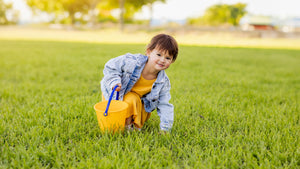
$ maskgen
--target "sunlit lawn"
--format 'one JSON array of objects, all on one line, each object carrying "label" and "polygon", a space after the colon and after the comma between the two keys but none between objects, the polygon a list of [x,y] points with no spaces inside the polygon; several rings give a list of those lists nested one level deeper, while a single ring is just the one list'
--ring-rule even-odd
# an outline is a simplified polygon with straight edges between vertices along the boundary
[{"label": "sunlit lawn", "polygon": [[128,52],[135,53],[144,53],[145,44],[118,44],[17,40],[0,40],[0,168],[161,168],[300,168],[300,115],[299,111],[300,69],[300,49],[272,49],[189,46],[181,45],[178,59],[167,72],[172,84],[172,97],[171,101],[175,107],[175,120],[173,129],[171,134],[159,135],[159,118],[155,111],[141,132],[136,132],[112,135],[105,135],[101,134],[93,107],[101,98],[99,83],[102,77],[103,66],[109,59]]},{"label": "sunlit lawn", "polygon": [[[47,27],[34,27],[24,26],[20,27],[14,26],[8,26],[6,27],[0,27],[0,39],[17,40],[34,40],[61,41],[82,42],[101,43],[118,44],[122,43],[139,44],[145,44],[149,42],[153,36],[164,31],[159,29],[156,31],[146,31],[138,30],[128,27],[122,32],[115,28],[95,30],[57,29],[51,29]],[[225,47],[240,47],[271,48],[300,49],[300,38],[296,39],[290,38],[291,39],[277,38],[247,38],[247,32],[241,33],[242,32],[236,34],[231,32],[201,31],[192,31],[181,29],[178,30],[170,28],[168,32],[176,38],[180,44],[189,45],[214,46]]]}]

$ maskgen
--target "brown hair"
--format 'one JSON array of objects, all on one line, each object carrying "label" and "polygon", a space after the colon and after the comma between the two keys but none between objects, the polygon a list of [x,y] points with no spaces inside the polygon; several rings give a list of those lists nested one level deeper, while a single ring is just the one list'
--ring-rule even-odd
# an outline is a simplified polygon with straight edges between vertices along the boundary
[{"label": "brown hair", "polygon": [[174,62],[176,60],[178,53],[178,46],[176,41],[172,36],[165,34],[159,34],[155,36],[154,36],[151,41],[148,45],[147,47],[147,51],[151,51],[157,47],[157,49],[165,51],[171,56],[173,56],[172,62]]}]

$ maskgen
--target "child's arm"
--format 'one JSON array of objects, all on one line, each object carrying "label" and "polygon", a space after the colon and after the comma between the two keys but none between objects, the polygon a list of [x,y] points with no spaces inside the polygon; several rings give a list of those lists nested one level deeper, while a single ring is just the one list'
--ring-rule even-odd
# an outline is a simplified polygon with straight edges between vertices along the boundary
[{"label": "child's arm", "polygon": [[160,130],[165,131],[170,131],[172,127],[174,119],[174,106],[168,102],[171,98],[170,91],[170,83],[167,83],[163,88],[161,92],[160,91],[159,102],[157,109],[157,112],[160,118]]},{"label": "child's arm", "polygon": [[101,88],[103,93],[106,99],[109,99],[107,97],[114,87],[114,86],[118,85],[119,86],[117,90],[121,88],[121,84],[122,70],[125,64],[124,59],[125,61],[125,57],[123,56],[119,56],[119,57],[111,59],[105,65],[103,72],[104,76],[101,82]]},{"label": "child's arm", "polygon": [[104,77],[104,79],[110,88],[112,88],[119,83],[121,84],[122,66],[122,61],[121,57],[117,57],[110,60],[106,63],[103,71]]}]

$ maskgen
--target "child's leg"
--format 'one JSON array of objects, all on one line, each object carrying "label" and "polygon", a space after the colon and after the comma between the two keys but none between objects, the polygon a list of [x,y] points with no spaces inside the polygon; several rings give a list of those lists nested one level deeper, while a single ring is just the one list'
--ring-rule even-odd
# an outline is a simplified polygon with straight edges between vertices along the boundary
[{"label": "child's leg", "polygon": [[124,97],[123,101],[127,102],[129,106],[128,108],[128,112],[126,116],[126,125],[128,125],[134,123],[135,127],[140,128],[144,125],[145,121],[148,120],[151,114],[152,113],[147,113],[144,109],[144,105],[143,105],[139,96],[139,95],[133,92],[128,92]]},{"label": "child's leg", "polygon": [[151,113],[146,112],[144,108],[144,105],[141,106],[143,106],[141,116],[142,127],[146,121],[150,118],[151,114]]},{"label": "child's leg", "polygon": [[133,123],[133,116],[129,116],[131,117],[127,117],[125,123],[125,125],[129,125]]},{"label": "child's leg", "polygon": [[129,92],[124,96],[123,101],[126,101],[124,102],[128,103],[128,111],[126,117],[126,125],[132,124],[133,122],[134,116],[136,116],[141,110],[141,106],[140,102],[141,102],[140,98],[136,93],[132,92]]}]

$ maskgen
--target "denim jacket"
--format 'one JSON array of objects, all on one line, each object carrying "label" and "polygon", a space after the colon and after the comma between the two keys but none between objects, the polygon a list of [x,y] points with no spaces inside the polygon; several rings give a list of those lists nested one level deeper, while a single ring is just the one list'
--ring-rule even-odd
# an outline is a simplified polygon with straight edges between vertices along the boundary
[{"label": "denim jacket", "polygon": [[[149,57],[141,54],[133,54],[127,53],[127,54],[114,58],[108,61],[105,65],[103,72],[104,76],[101,82],[101,87],[102,93],[106,100],[108,100],[113,88],[116,84],[121,83],[122,85],[121,89],[119,93],[119,100],[123,100],[124,95],[131,91],[131,90],[134,85],[139,79],[146,63]],[[157,109],[157,112],[160,118],[160,129],[164,131],[170,131],[172,127],[174,118],[174,109],[173,105],[169,103],[171,97],[170,92],[171,85],[169,79],[163,69],[158,74],[157,78],[152,87],[151,92],[141,97],[141,99],[144,104],[145,111],[149,113]]]}]

